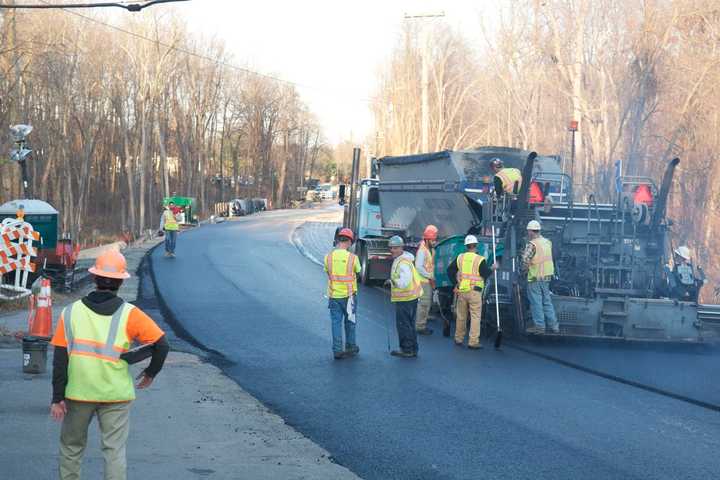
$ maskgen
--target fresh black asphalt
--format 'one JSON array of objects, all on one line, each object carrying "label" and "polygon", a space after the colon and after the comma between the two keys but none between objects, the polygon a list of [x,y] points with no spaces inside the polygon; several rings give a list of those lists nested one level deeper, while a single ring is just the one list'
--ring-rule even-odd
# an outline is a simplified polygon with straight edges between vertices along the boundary
[{"label": "fresh black asphalt", "polygon": [[[720,413],[572,369],[514,349],[471,351],[453,346],[451,341],[438,335],[421,338],[418,360],[390,358],[387,351],[387,327],[394,348],[397,340],[392,327],[393,310],[384,291],[361,287],[358,311],[359,358],[334,362],[331,355],[330,332],[324,276],[320,268],[299,254],[288,239],[293,229],[307,213],[296,211],[270,213],[223,224],[203,226],[179,236],[176,260],[163,258],[161,248],[153,253],[152,264],[159,292],[176,320],[197,342],[225,356],[225,372],[304,434],[330,451],[336,460],[366,479],[579,479],[716,479],[720,470]],[[716,375],[706,383],[716,385],[720,379]],[[692,368],[692,356],[684,360]]]}]

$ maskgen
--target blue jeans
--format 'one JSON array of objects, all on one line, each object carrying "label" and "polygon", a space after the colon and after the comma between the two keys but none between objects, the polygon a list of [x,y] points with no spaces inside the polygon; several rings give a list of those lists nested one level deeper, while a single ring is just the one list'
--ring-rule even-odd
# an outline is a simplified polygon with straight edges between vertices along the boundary
[{"label": "blue jeans", "polygon": [[177,231],[170,231],[166,230],[164,233],[165,237],[165,248],[166,252],[170,253],[174,253],[176,244]]},{"label": "blue jeans", "polygon": [[551,330],[557,330],[559,327],[551,299],[551,294],[549,288],[549,282],[543,281],[528,282],[527,290],[527,294],[530,305],[532,319],[536,327],[545,330],[546,320]]},{"label": "blue jeans", "polygon": [[[348,320],[347,307],[348,298],[330,298],[328,306],[332,323],[333,352],[338,353],[345,350],[343,343],[343,324],[345,333],[345,345],[348,349],[352,347],[356,346],[356,324]],[[356,312],[357,302],[357,297],[355,297],[354,309]]]}]

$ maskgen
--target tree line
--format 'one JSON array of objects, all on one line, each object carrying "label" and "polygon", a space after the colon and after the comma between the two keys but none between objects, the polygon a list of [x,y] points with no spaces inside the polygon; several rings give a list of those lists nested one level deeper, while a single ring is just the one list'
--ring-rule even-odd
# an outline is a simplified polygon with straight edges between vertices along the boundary
[{"label": "tree line", "polygon": [[[269,198],[274,206],[285,206],[299,195],[298,190],[328,154],[318,122],[292,84],[239,67],[221,42],[193,35],[182,21],[170,15],[129,16],[121,24],[108,24],[101,18],[60,11],[3,11],[0,15],[0,120],[2,145],[11,148],[8,124],[27,123],[35,127],[28,140],[35,153],[28,165],[34,197],[48,201],[60,211],[61,231],[87,242],[122,233],[131,238],[157,227],[162,198],[173,194],[197,198],[200,212],[211,212],[214,203],[242,196]],[[3,155],[0,164],[1,201],[21,197],[20,170]]]},{"label": "tree line", "polygon": [[[720,125],[720,4],[714,0],[503,0],[496,15],[485,11],[486,22],[478,21],[480,41],[472,39],[439,20],[420,22],[408,21],[392,55],[382,71],[373,110],[377,127],[378,155],[415,153],[422,151],[422,76],[423,61],[428,69],[426,88],[428,99],[428,150],[433,151],[489,145],[514,146],[563,157],[566,171],[572,173],[581,202],[592,191],[608,198],[612,197],[615,160],[623,161],[623,174],[651,176],[658,183],[670,158],[681,157],[670,199],[669,215],[675,222],[672,229],[675,246],[686,242],[692,247],[699,262],[708,266],[711,278],[720,279],[720,267],[716,261],[720,238],[712,233],[719,224]],[[568,127],[572,120],[578,122],[574,139]],[[574,166],[569,165],[573,145],[575,152]]]}]

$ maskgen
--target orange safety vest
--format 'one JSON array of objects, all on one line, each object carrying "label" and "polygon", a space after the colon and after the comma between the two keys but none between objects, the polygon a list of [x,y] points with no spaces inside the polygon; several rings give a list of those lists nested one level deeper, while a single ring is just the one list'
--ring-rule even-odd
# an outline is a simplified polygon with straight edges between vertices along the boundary
[{"label": "orange safety vest", "polygon": [[503,188],[506,193],[513,193],[515,183],[518,182],[518,191],[522,186],[522,174],[519,169],[513,168],[503,168],[495,175],[502,180]]},{"label": "orange safety vest", "polygon": [[357,256],[343,249],[336,249],[325,256],[325,267],[328,277],[328,288],[327,293],[329,298],[346,298],[357,292],[357,282],[354,268]]},{"label": "orange safety vest", "polygon": [[535,254],[530,260],[530,265],[528,271],[528,281],[530,282],[550,276],[554,275],[554,265],[552,257],[552,242],[544,237],[539,237],[530,241],[535,246]]},{"label": "orange safety vest", "polygon": [[[421,283],[427,283],[434,278],[434,270],[433,255],[431,251],[427,246],[425,241],[422,241],[419,246],[418,250],[425,253],[423,266],[426,272],[430,273],[430,277],[426,278],[418,272],[421,279]],[[416,259],[416,265],[417,263],[417,257]]]},{"label": "orange safety vest", "polygon": [[463,293],[472,291],[475,287],[484,288],[484,279],[480,276],[479,271],[480,265],[485,259],[484,257],[474,252],[468,252],[459,255],[457,258],[457,262],[459,279],[458,291]]}]

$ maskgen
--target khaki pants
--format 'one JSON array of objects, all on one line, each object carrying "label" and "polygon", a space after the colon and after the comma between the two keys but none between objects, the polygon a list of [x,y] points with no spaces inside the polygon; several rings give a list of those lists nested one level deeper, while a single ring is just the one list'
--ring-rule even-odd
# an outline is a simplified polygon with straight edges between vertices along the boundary
[{"label": "khaki pants", "polygon": [[427,328],[427,322],[432,303],[432,289],[429,282],[423,282],[422,284],[423,292],[418,301],[416,316],[416,329],[419,331]]},{"label": "khaki pants", "polygon": [[126,446],[129,430],[129,421],[130,403],[89,403],[66,400],[67,413],[62,423],[60,449],[60,480],[80,480],[83,453],[86,446],[88,428],[93,416],[96,414],[101,434],[101,443],[105,466],[104,480],[126,480]]},{"label": "khaki pants", "polygon": [[482,294],[478,291],[471,291],[469,292],[460,292],[457,297],[456,314],[455,342],[463,342],[467,331],[467,317],[469,311],[470,319],[470,330],[469,334],[468,345],[476,346],[480,343],[479,339],[481,330]]}]

